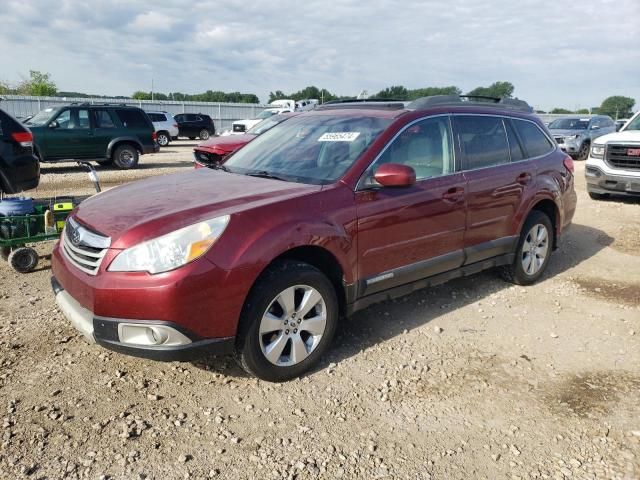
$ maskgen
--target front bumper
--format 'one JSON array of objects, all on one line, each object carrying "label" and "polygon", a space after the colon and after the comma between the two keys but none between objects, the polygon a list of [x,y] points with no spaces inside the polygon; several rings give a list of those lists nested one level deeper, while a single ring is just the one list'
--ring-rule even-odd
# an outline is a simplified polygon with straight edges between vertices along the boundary
[{"label": "front bumper", "polygon": [[562,143],[558,143],[559,148],[570,155],[577,155],[579,152],[582,144],[582,140],[570,140],[564,139]]},{"label": "front bumper", "polygon": [[640,196],[640,175],[634,175],[623,172],[617,173],[608,168],[589,159],[585,168],[585,177],[587,185],[587,190],[592,193],[601,194],[613,193],[623,195],[636,196]]},{"label": "front bumper", "polygon": [[[188,361],[210,355],[223,355],[232,353],[234,349],[235,337],[215,338],[201,338],[175,323],[166,321],[135,320],[99,317],[76,301],[60,284],[53,276],[51,282],[58,307],[75,328],[91,343],[96,343],[108,349],[133,356],[162,361]],[[123,337],[127,337],[127,330],[137,330],[141,332],[155,330],[167,335],[157,337],[160,344],[154,345],[138,343],[131,343],[132,335],[129,341],[122,341]],[[154,340],[143,340],[148,343]]]}]

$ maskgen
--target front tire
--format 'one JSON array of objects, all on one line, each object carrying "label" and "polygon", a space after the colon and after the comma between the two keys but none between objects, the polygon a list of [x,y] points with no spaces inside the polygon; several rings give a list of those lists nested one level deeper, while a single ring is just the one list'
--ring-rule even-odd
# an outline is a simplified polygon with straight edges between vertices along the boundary
[{"label": "front tire", "polygon": [[269,268],[259,279],[250,293],[242,312],[236,346],[236,358],[243,369],[252,375],[269,382],[282,382],[298,377],[312,368],[328,348],[335,333],[339,315],[335,289],[327,277],[316,268],[306,263],[294,261],[284,261]]},{"label": "front tire", "polygon": [[139,158],[139,154],[137,149],[132,145],[128,144],[124,144],[117,147],[113,155],[113,163],[119,168],[125,170],[133,168],[137,166]]},{"label": "front tire", "polygon": [[553,228],[549,217],[541,211],[534,210],[530,214],[523,227],[516,251],[516,256],[513,264],[501,268],[501,272],[504,280],[520,285],[529,285],[535,283],[542,275],[547,267],[552,250],[553,242]]},{"label": "front tire", "polygon": [[589,153],[590,147],[590,143],[585,141],[582,144],[577,155],[577,160],[587,160]]}]

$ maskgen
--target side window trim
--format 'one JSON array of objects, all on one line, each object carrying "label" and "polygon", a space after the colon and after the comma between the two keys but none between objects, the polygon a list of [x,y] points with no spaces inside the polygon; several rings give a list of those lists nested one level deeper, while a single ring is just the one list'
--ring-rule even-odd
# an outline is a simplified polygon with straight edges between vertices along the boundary
[{"label": "side window trim", "polygon": [[[460,171],[460,167],[458,159],[458,148],[456,148],[456,141],[451,120],[451,114],[447,113],[445,114],[427,115],[414,120],[407,124],[390,139],[384,147],[367,167],[358,180],[355,191],[367,190],[373,187],[369,185],[365,185],[368,175],[371,169],[379,160],[393,143],[399,137],[409,128],[422,121],[434,118],[447,117],[447,121],[452,139],[452,146],[451,151],[453,158],[453,168],[451,172],[434,178],[441,178],[458,173]],[[424,178],[426,179],[417,180],[417,182],[431,180],[431,178]]]}]

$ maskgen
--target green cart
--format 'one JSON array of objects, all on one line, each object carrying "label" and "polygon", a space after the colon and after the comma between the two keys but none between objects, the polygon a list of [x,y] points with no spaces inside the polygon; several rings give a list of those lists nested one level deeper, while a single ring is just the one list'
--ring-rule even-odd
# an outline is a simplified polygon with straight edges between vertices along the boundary
[{"label": "green cart", "polygon": [[[38,263],[39,257],[32,245],[58,239],[62,232],[66,218],[77,204],[86,197],[57,197],[52,199],[41,200],[34,202],[33,212],[25,215],[7,216],[0,216],[0,256],[7,261],[16,272],[27,273],[35,269]],[[92,165],[87,162],[77,162],[89,171],[89,176],[97,192],[101,190],[96,172]]]}]

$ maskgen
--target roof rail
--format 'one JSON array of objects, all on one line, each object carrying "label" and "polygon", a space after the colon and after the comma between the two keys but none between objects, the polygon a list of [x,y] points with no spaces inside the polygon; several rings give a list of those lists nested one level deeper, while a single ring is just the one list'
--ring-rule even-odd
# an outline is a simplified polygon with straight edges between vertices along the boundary
[{"label": "roof rail", "polygon": [[526,112],[529,113],[533,112],[533,108],[526,102],[522,100],[512,98],[475,95],[436,95],[434,96],[422,97],[410,103],[407,107],[409,109],[417,110],[447,105],[462,105],[487,106],[487,104],[492,104],[496,107]]},{"label": "roof rail", "polygon": [[316,110],[353,108],[354,109],[381,109],[398,110],[406,107],[406,102],[401,100],[377,98],[363,99],[351,98],[353,99],[344,99],[332,100],[316,107]]}]

